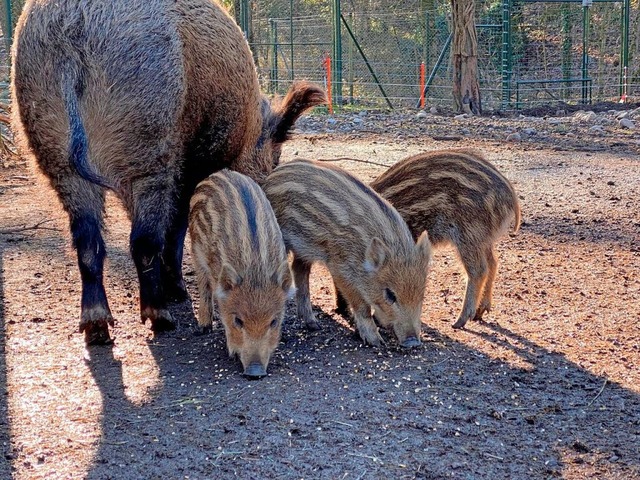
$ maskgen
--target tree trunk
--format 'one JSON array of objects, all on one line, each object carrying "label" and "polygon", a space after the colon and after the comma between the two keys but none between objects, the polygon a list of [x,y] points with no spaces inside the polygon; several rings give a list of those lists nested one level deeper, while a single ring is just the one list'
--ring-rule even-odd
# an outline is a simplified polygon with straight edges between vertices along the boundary
[{"label": "tree trunk", "polygon": [[452,45],[453,67],[453,94],[456,111],[477,114],[482,114],[478,74],[478,49],[475,22],[475,0],[451,0],[452,10],[453,38]]}]

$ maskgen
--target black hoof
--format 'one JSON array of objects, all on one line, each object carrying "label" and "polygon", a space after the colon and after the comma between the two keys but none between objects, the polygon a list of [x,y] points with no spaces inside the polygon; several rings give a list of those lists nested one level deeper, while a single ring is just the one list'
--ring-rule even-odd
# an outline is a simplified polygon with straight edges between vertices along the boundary
[{"label": "black hoof", "polygon": [[314,322],[306,323],[305,323],[307,330],[313,332],[322,330],[322,328],[319,322],[315,321]]},{"label": "black hoof", "polygon": [[80,333],[84,332],[85,343],[87,346],[94,345],[108,345],[113,343],[113,341],[109,334],[108,327],[108,320],[100,320],[98,321],[94,321],[81,323],[80,328]]},{"label": "black hoof", "polygon": [[151,320],[151,328],[153,332],[158,332],[175,330],[176,326],[169,311],[163,308],[158,309],[149,307],[143,307],[141,313],[141,319],[144,324],[147,318]]},{"label": "black hoof", "polygon": [[208,335],[212,333],[213,329],[212,325],[207,325],[209,326],[202,327],[198,327],[194,333],[194,336],[203,336]]},{"label": "black hoof", "polygon": [[249,379],[253,380],[262,378],[267,375],[266,369],[264,368],[262,364],[258,363],[252,363],[244,370],[244,375]]},{"label": "black hoof", "polygon": [[157,332],[172,331],[176,329],[176,326],[173,320],[169,318],[169,319],[161,317],[160,318],[152,319],[151,322],[151,327],[153,332]]}]

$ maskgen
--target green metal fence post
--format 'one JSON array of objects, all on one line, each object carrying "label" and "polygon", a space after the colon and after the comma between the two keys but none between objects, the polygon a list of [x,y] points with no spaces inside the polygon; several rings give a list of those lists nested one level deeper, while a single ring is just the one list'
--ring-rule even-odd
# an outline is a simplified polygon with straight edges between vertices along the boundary
[{"label": "green metal fence post", "polygon": [[272,57],[270,77],[271,77],[271,93],[276,93],[278,89],[278,46],[277,25],[276,21],[272,19],[269,19],[271,30]]},{"label": "green metal fence post", "polygon": [[583,50],[582,55],[582,103],[584,104],[588,103],[589,94],[588,89],[588,70],[589,58],[588,54],[589,44],[590,14],[589,8],[591,4],[592,0],[582,0],[583,10],[583,33],[582,46]]},{"label": "green metal fence post", "polygon": [[[353,52],[353,47],[354,43],[352,39],[348,45],[348,75],[349,97],[349,104],[353,105],[354,101],[354,75]],[[349,20],[352,26],[354,22],[353,17],[353,12],[349,12]]]},{"label": "green metal fence post", "polygon": [[341,19],[341,0],[333,0],[333,54],[332,62],[333,66],[332,70],[333,76],[333,100],[336,105],[341,106],[342,104],[342,76],[343,72],[342,57]]},{"label": "green metal fence post", "polygon": [[621,100],[626,101],[628,77],[629,49],[629,28],[630,6],[630,0],[623,0],[622,19],[622,37],[620,69],[620,94]]},{"label": "green metal fence post", "polygon": [[507,109],[511,102],[511,86],[512,64],[512,49],[511,26],[511,0],[502,0],[502,60],[501,64],[502,72],[502,109]]},{"label": "green metal fence post", "polygon": [[295,77],[294,72],[294,41],[293,18],[294,13],[293,10],[293,0],[290,0],[290,15],[289,19],[290,35],[290,47],[291,63],[290,76],[290,80],[293,81]]},{"label": "green metal fence post", "polygon": [[422,19],[424,23],[423,53],[423,57],[422,59],[425,64],[425,69],[430,69],[431,65],[431,47],[433,40],[434,33],[432,27],[433,0],[421,0],[420,3],[422,14]]},{"label": "green metal fence post", "polygon": [[9,50],[12,44],[13,25],[12,14],[12,4],[11,0],[5,0],[6,10],[7,32],[4,32],[7,46],[7,50]]},{"label": "green metal fence post", "polygon": [[248,42],[250,37],[249,34],[249,0],[240,0],[240,20],[239,18],[240,28]]},{"label": "green metal fence post", "polygon": [[[561,4],[562,24],[562,33],[563,37],[562,44],[562,66],[563,78],[565,81],[571,78],[572,54],[572,41],[571,32],[570,9],[570,5],[566,3]],[[568,83],[563,83],[563,98],[565,101],[568,99],[569,93]]]}]

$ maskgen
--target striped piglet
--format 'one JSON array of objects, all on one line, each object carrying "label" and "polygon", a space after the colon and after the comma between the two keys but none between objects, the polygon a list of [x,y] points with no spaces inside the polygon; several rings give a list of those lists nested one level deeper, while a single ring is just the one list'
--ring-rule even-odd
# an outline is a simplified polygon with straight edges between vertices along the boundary
[{"label": "striped piglet", "polygon": [[292,267],[297,291],[298,316],[312,329],[318,329],[319,325],[312,311],[309,293],[309,276],[312,264],[319,261],[326,264],[336,284],[352,308],[357,329],[365,343],[378,346],[383,342],[374,319],[384,326],[392,326],[401,346],[412,347],[420,344],[421,314],[427,271],[431,256],[431,247],[427,234],[422,234],[415,243],[405,222],[392,206],[354,176],[339,168],[309,161],[296,161],[279,166],[267,178],[263,187],[279,222],[287,248],[293,252],[294,258]]},{"label": "striped piglet", "polygon": [[224,170],[210,176],[197,186],[190,205],[189,229],[200,296],[198,323],[204,328],[212,323],[215,299],[225,332],[230,355],[239,355],[246,376],[252,378],[265,377],[269,360],[279,342],[285,302],[289,295],[292,282],[284,242],[273,211],[260,187],[251,179],[236,172]]},{"label": "striped piglet", "polygon": [[[469,150],[445,150],[420,154],[400,161],[371,183],[371,187],[394,205],[407,223],[415,238],[426,229],[433,246],[452,245],[456,250],[467,274],[467,283],[464,303],[454,328],[463,328],[470,318],[481,319],[483,314],[491,309],[493,287],[498,264],[494,245],[513,223],[513,233],[518,231],[521,219],[521,211],[516,192],[510,182],[490,163],[477,152]],[[346,305],[339,299],[338,310],[346,311]]]}]

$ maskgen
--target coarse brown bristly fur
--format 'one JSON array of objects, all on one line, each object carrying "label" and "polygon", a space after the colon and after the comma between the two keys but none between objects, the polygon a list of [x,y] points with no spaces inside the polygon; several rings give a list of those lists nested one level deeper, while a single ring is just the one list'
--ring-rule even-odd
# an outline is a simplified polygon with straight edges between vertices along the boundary
[{"label": "coarse brown bristly fur", "polygon": [[309,161],[296,161],[278,166],[266,180],[263,187],[278,219],[287,247],[294,255],[292,268],[297,289],[298,314],[310,328],[320,328],[311,309],[309,294],[309,275],[312,263],[320,261],[326,264],[338,288],[343,292],[353,311],[359,334],[366,343],[379,346],[381,338],[371,314],[372,308],[376,319],[384,326],[392,326],[399,341],[405,346],[414,346],[420,343],[421,311],[428,265],[430,261],[430,243],[425,233],[415,243],[403,219],[391,205],[354,176],[337,167]]},{"label": "coarse brown bristly fur", "polygon": [[426,230],[434,246],[446,244],[454,246],[464,267],[468,277],[464,304],[454,328],[462,328],[470,318],[479,318],[491,308],[492,294],[498,263],[494,246],[499,238],[505,234],[512,223],[514,234],[520,226],[521,212],[517,195],[510,181],[478,152],[470,150],[445,150],[419,154],[400,161],[372,182],[371,187],[392,203],[406,221],[414,237]]},{"label": "coarse brown bristly fur", "polygon": [[254,377],[265,376],[269,360],[279,341],[285,304],[292,282],[285,245],[274,212],[260,187],[248,177],[232,171],[224,170],[210,176],[198,185],[191,200],[189,227],[193,257],[200,295],[198,323],[204,327],[211,325],[215,299],[226,335],[229,354],[239,356],[247,376]]},{"label": "coarse brown bristly fur", "polygon": [[17,24],[12,53],[12,124],[23,153],[32,155],[40,169],[49,179],[69,217],[83,285],[80,331],[84,331],[87,343],[109,343],[108,325],[113,322],[102,281],[105,250],[102,235],[105,186],[115,191],[124,204],[132,220],[130,244],[140,283],[141,320],[150,319],[154,331],[175,327],[165,303],[187,298],[181,269],[184,238],[187,228],[189,199],[197,183],[215,171],[228,167],[261,181],[279,161],[281,147],[298,117],[307,109],[325,102],[325,94],[319,87],[306,82],[295,83],[281,104],[274,108],[261,94],[251,52],[238,26],[219,4],[211,0],[28,0]]}]

